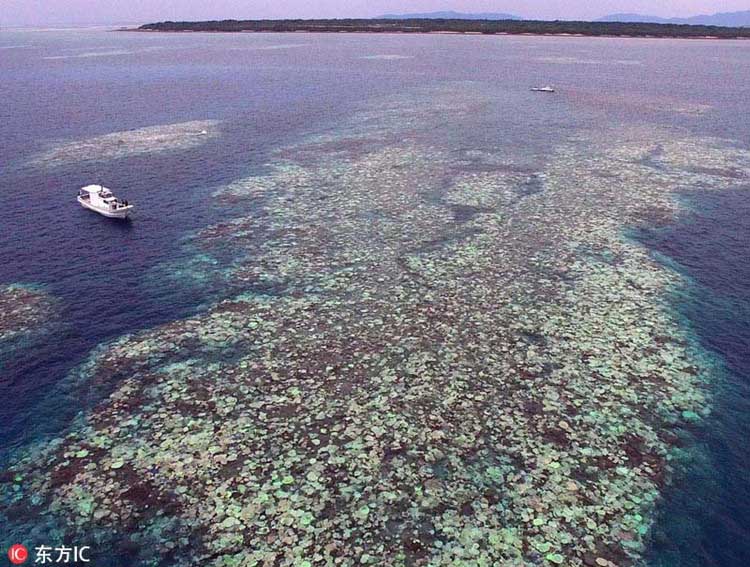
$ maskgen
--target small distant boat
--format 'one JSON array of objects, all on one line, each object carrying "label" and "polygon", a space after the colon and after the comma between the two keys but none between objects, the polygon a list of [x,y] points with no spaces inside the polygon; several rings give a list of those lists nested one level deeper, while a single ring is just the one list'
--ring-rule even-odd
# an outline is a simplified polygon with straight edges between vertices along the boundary
[{"label": "small distant boat", "polygon": [[545,86],[543,87],[532,87],[531,90],[533,92],[554,93],[555,89],[551,86]]},{"label": "small distant boat", "polygon": [[89,209],[109,218],[126,219],[133,209],[133,205],[129,205],[128,201],[123,201],[116,198],[109,189],[101,185],[88,185],[80,189],[77,198],[78,202],[85,208]]}]

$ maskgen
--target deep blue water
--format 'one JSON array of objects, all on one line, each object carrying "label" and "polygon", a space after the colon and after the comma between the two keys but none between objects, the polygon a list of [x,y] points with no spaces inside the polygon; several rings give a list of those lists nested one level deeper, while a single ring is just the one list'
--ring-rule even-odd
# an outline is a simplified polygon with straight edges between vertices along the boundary
[{"label": "deep blue water", "polygon": [[[424,86],[471,80],[506,94],[513,107],[482,110],[469,134],[454,133],[457,142],[501,131],[505,145],[542,153],[551,143],[601,125],[643,123],[749,143],[750,131],[746,93],[750,91],[750,43],[540,38],[522,38],[276,35],[157,35],[82,31],[0,31],[0,249],[0,284],[22,282],[43,286],[59,302],[60,313],[50,336],[0,363],[0,396],[13,402],[0,405],[0,456],[64,427],[80,408],[55,387],[100,344],[199,311],[209,302],[230,292],[207,267],[196,268],[204,283],[197,285],[192,278],[164,277],[170,266],[188,265],[195,255],[190,238],[195,231],[238,213],[211,196],[217,187],[263,169],[273,150],[305,134],[333,128],[367,100]],[[673,227],[643,232],[639,238],[691,278],[692,284],[675,295],[674,304],[701,341],[727,368],[709,426],[698,434],[703,457],[667,496],[651,556],[654,565],[740,567],[750,564],[747,528],[750,524],[750,390],[750,230],[750,189],[707,194],[696,190],[688,196],[694,209]],[[218,120],[221,135],[189,149],[99,161],[41,167],[28,160],[59,141],[83,140],[108,133],[194,120]],[[78,186],[101,180],[140,207],[132,223],[112,223],[79,208],[73,199]],[[513,93],[529,85],[549,82],[564,89],[544,110]],[[703,104],[707,111],[674,113],[666,108]],[[413,57],[399,60],[361,59],[381,54]],[[613,65],[591,64],[592,60],[621,61]],[[88,400],[85,392],[74,392],[78,401]],[[485,131],[476,127],[484,121],[493,125]],[[217,268],[232,258],[216,258]]]},{"label": "deep blue water", "polygon": [[725,366],[726,381],[720,388],[708,427],[699,432],[698,442],[705,453],[686,472],[685,484],[670,491],[655,540],[654,564],[665,567],[732,566],[750,565],[750,484],[747,479],[750,465],[750,346],[750,184],[743,189],[709,193],[693,192],[685,196],[691,210],[675,225],[663,230],[644,231],[641,240],[664,256],[683,273],[691,278],[692,285],[676,294],[675,302],[695,331],[703,345],[718,356]]}]

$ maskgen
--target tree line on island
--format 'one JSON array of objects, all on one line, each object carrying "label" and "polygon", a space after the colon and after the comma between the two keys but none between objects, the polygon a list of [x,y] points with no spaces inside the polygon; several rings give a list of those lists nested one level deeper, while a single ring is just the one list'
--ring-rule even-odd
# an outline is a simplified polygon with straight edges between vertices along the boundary
[{"label": "tree line on island", "polygon": [[695,25],[665,24],[638,22],[595,22],[553,21],[499,20],[434,19],[321,19],[317,20],[233,20],[186,22],[176,22],[168,21],[143,25],[138,29],[144,31],[180,32],[296,32],[436,33],[441,32],[495,34],[573,35],[596,36],[648,37],[692,38],[713,37],[729,39],[750,38],[750,28],[741,28]]}]

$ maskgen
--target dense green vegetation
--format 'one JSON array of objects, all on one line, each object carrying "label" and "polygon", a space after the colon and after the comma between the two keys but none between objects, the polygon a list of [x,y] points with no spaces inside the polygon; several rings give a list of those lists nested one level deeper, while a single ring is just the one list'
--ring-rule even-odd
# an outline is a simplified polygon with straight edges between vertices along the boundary
[{"label": "dense green vegetation", "polygon": [[666,37],[693,38],[709,36],[723,38],[750,38],[750,28],[740,28],[688,25],[644,23],[545,21],[433,19],[341,19],[337,20],[234,20],[191,22],[163,22],[144,25],[138,29],[146,31],[261,32],[391,32],[413,33],[444,32],[496,34],[577,34],[591,36]]}]

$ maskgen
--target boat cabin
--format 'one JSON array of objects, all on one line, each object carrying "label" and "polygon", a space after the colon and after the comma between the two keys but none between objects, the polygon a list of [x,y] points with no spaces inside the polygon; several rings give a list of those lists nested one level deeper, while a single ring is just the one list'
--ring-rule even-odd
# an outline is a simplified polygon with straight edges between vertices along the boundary
[{"label": "boat cabin", "polygon": [[116,198],[108,188],[100,185],[90,185],[80,189],[79,193],[79,197],[93,206],[102,209],[106,209],[114,211],[120,208],[129,207],[128,201],[121,201]]},{"label": "boat cabin", "polygon": [[84,207],[111,218],[127,218],[134,207],[125,200],[121,200],[115,197],[109,189],[100,185],[88,185],[80,189],[77,198],[78,202]]}]

